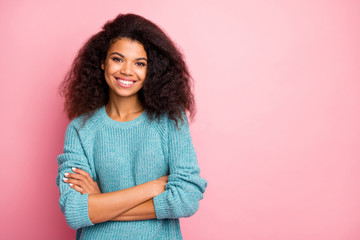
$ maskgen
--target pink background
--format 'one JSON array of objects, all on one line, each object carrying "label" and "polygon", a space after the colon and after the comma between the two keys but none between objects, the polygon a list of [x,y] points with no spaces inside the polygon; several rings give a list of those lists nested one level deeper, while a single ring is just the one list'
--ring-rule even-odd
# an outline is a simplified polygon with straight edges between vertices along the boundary
[{"label": "pink background", "polygon": [[360,10],[359,1],[279,1],[117,1],[0,1],[0,59],[1,63],[0,80],[1,127],[0,176],[1,195],[0,200],[0,239],[73,239],[76,233],[68,227],[58,205],[58,189],[55,184],[57,169],[56,156],[62,151],[65,128],[68,122],[62,110],[63,99],[57,94],[57,88],[69,67],[77,51],[89,36],[97,32],[105,22],[120,13],[133,12],[142,15],[163,27],[183,51],[195,81],[198,115],[191,128],[202,176],[210,182],[199,210],[193,217],[181,220],[182,230],[185,239],[305,240],[350,240],[360,239]]}]

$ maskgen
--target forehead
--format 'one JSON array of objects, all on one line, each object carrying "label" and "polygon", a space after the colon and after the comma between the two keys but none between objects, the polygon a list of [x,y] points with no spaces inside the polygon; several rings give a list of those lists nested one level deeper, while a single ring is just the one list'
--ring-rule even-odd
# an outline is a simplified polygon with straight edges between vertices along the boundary
[{"label": "forehead", "polygon": [[110,46],[107,55],[109,55],[115,52],[119,53],[123,55],[128,58],[134,58],[147,57],[147,55],[143,45],[139,42],[138,41],[127,38],[121,38],[113,41]]}]

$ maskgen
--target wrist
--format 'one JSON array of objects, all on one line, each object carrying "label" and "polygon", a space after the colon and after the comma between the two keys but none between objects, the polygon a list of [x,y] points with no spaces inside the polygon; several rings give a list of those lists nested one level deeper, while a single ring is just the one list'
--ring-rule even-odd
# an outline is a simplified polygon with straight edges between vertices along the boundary
[{"label": "wrist", "polygon": [[154,197],[160,194],[165,191],[165,187],[166,183],[165,182],[158,179],[152,181],[153,187]]}]

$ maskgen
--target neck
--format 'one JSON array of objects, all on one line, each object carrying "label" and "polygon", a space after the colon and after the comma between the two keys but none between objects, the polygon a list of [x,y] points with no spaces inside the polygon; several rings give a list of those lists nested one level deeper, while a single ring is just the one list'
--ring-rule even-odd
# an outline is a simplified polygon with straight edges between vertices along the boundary
[{"label": "neck", "polygon": [[139,99],[137,94],[129,97],[122,97],[110,95],[109,97],[109,101],[106,105],[105,108],[108,114],[111,116],[118,118],[125,118],[134,114],[140,113],[140,112],[144,111],[144,109]]}]

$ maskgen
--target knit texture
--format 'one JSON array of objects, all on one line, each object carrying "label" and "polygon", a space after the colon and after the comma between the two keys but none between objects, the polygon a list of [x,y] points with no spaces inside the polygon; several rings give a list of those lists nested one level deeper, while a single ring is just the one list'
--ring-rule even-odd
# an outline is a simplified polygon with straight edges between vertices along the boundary
[{"label": "knit texture", "polygon": [[[199,209],[199,202],[202,198],[208,182],[199,175],[200,171],[190,133],[187,116],[183,113],[184,122],[179,121],[179,129],[174,122],[164,115],[159,119],[151,121],[145,111],[136,119],[126,122],[119,122],[112,119],[106,114],[105,105],[95,111],[92,117],[83,125],[83,115],[70,122],[66,130],[64,148],[64,153],[59,155],[57,159],[59,167],[56,183],[60,192],[59,205],[70,228],[77,229],[76,239],[182,239],[179,218],[192,216]],[[88,194],[81,194],[62,181],[65,172],[72,172],[71,167],[79,168],[89,173],[98,184],[102,193],[121,190],[154,180],[165,175],[169,175],[168,182],[165,187],[166,191],[155,197],[154,202],[157,219],[134,221],[111,221],[95,224],[90,221],[88,213]]]}]

